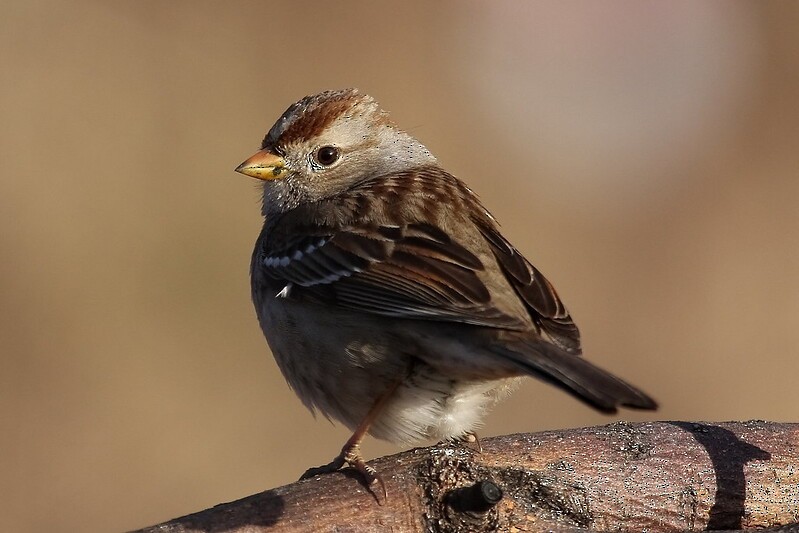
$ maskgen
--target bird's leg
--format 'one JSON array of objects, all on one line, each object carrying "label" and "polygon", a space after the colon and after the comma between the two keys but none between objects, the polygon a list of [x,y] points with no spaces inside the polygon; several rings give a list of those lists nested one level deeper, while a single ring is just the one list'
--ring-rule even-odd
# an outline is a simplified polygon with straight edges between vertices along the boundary
[{"label": "bird's leg", "polygon": [[463,443],[467,444],[472,444],[478,453],[482,453],[483,449],[480,440],[478,436],[475,432],[470,432],[463,435],[461,439]]},{"label": "bird's leg", "polygon": [[364,418],[357,427],[353,434],[343,446],[340,454],[328,464],[308,469],[299,479],[307,479],[319,474],[327,473],[336,471],[347,465],[353,468],[363,476],[370,490],[376,482],[380,485],[383,495],[387,500],[387,492],[384,482],[375,469],[366,463],[361,454],[360,445],[371,425],[381,412],[403,380],[401,379],[396,381],[380,396],[376,400]]},{"label": "bird's leg", "polygon": [[450,438],[449,441],[456,444],[462,445],[469,448],[478,453],[482,453],[482,446],[479,438],[477,434],[473,432],[469,432],[462,435]]}]

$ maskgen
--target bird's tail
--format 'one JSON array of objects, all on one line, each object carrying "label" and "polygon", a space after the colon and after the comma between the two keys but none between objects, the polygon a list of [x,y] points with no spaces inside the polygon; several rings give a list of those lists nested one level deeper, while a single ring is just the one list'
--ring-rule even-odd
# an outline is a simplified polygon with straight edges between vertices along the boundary
[{"label": "bird's tail", "polygon": [[655,410],[658,403],[642,391],[580,357],[567,353],[544,341],[540,342],[519,341],[515,343],[504,344],[500,349],[503,355],[521,368],[527,373],[565,390],[582,401],[601,411],[614,414],[619,406],[647,410]]}]

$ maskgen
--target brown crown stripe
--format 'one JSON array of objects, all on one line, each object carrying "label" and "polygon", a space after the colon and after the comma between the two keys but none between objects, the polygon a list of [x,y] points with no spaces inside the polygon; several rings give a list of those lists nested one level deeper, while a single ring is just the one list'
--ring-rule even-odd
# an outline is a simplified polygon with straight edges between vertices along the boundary
[{"label": "brown crown stripe", "polygon": [[328,91],[312,96],[308,96],[290,106],[283,114],[266,136],[262,144],[262,148],[266,148],[309,139],[318,135],[334,120],[361,102],[373,100],[369,97],[361,94],[354,88],[334,91]]}]

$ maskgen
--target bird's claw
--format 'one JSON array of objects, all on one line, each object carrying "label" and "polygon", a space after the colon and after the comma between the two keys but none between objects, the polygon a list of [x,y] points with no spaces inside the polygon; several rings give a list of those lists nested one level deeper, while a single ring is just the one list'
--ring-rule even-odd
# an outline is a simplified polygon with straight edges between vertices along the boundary
[{"label": "bird's claw", "polygon": [[478,453],[482,453],[483,449],[479,438],[476,433],[465,433],[463,435],[449,439],[449,442],[462,446],[474,452]]},{"label": "bird's claw", "polygon": [[355,470],[362,476],[362,480],[367,488],[373,493],[378,500],[381,504],[374,487],[378,484],[383,495],[383,501],[387,501],[387,490],[384,482],[382,478],[375,469],[366,463],[357,447],[348,449],[344,449],[341,454],[328,464],[317,467],[310,468],[303,473],[299,480],[309,479],[319,475],[338,471],[347,466]]}]

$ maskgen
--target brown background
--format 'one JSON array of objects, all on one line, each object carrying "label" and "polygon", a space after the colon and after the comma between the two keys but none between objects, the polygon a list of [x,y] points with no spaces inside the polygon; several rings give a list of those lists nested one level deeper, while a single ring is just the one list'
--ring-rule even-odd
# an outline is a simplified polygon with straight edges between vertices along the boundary
[{"label": "brown background", "polygon": [[[623,413],[626,419],[745,420],[799,421],[796,381],[799,368],[799,15],[796,3],[672,2],[559,3],[405,2],[401,4],[274,2],[33,2],[18,0],[0,6],[0,506],[4,531],[116,531],[142,526],[292,481],[307,467],[330,460],[347,436],[342,428],[311,417],[286,386],[266,348],[249,301],[247,272],[250,250],[260,226],[256,185],[231,170],[256,149],[265,131],[292,101],[321,89],[356,86],[378,98],[399,123],[428,145],[447,168],[470,183],[502,223],[508,237],[553,280],[583,330],[587,356],[653,393],[664,405],[658,414]],[[610,422],[565,395],[532,380],[487,419],[484,436]],[[398,450],[370,439],[364,447],[368,457]]]}]

